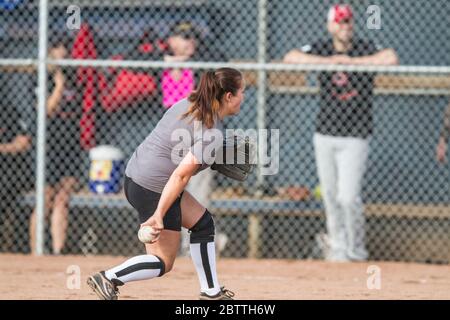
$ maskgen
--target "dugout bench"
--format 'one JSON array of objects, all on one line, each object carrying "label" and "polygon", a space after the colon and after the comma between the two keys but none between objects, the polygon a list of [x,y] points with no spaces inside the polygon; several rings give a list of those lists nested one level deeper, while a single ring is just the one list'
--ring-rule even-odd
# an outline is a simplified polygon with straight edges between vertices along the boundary
[{"label": "dugout bench", "polygon": [[[381,226],[372,237],[368,232],[368,239],[371,243],[370,248],[383,248],[382,252],[372,251],[371,258],[377,260],[396,260],[438,263],[450,263],[450,207],[445,205],[391,204],[365,204],[365,211],[370,230],[375,225]],[[263,222],[267,219],[315,219],[323,222],[323,230],[325,218],[321,202],[313,200],[307,201],[296,201],[279,199],[275,197],[263,197],[259,199],[242,196],[231,197],[225,193],[217,190],[213,194],[210,206],[211,211],[219,218],[237,218],[246,220],[246,233],[242,237],[246,243],[244,245],[246,249],[243,257],[254,258],[262,258],[271,257],[262,248],[268,242],[264,232],[268,224]],[[111,223],[113,229],[119,226],[117,215],[125,211],[133,216],[138,224],[137,215],[125,198],[123,193],[111,195],[98,195],[83,191],[73,195],[69,203],[71,210],[86,208],[89,214],[83,220],[84,224],[90,225],[86,232],[94,232],[102,229],[101,225],[107,221]],[[136,247],[140,245],[133,229],[125,236],[128,241],[135,241]],[[23,201],[29,206],[34,205],[34,195],[28,194]],[[103,253],[92,243],[92,248],[88,248],[87,253]],[[399,231],[402,239],[408,239],[393,246],[386,245],[399,240]],[[115,252],[107,251],[108,254],[127,254],[127,252]],[[432,249],[437,248],[449,248],[443,252]],[[416,250],[420,247],[427,249]],[[316,223],[313,228],[318,228]]]}]

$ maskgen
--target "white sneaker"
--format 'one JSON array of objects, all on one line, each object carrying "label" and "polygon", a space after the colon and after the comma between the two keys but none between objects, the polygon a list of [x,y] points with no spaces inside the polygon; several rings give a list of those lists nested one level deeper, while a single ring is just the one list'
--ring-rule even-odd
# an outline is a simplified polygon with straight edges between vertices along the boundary
[{"label": "white sneaker", "polygon": [[315,235],[315,240],[318,248],[321,253],[321,258],[322,258],[326,259],[330,254],[330,245],[328,235],[324,233],[319,233]]}]

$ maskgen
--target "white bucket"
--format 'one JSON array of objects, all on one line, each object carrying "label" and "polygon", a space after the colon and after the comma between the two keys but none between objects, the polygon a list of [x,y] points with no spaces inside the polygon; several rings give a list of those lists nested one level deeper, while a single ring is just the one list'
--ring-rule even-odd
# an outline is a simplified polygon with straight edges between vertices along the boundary
[{"label": "white bucket", "polygon": [[90,161],[90,169],[89,188],[91,192],[99,194],[118,193],[120,190],[124,164],[124,157],[122,151],[114,146],[106,145],[102,145],[91,149],[89,153]]}]

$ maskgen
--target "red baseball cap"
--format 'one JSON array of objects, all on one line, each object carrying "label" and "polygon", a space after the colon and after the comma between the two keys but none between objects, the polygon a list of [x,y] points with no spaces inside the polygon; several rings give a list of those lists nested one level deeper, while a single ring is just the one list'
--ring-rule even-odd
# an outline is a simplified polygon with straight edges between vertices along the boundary
[{"label": "red baseball cap", "polygon": [[353,12],[351,6],[347,4],[338,4],[331,7],[328,13],[328,21],[330,22],[334,22],[339,23],[344,20],[351,20],[353,17]]}]

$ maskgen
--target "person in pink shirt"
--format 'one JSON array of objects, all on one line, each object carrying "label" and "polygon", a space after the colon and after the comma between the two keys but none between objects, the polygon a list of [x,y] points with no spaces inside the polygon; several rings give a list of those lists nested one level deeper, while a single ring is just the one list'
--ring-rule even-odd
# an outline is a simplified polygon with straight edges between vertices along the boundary
[{"label": "person in pink shirt", "polygon": [[170,108],[173,104],[182,99],[188,96],[194,88],[195,83],[194,74],[192,70],[188,69],[183,69],[179,70],[164,70],[162,76],[163,107]]},{"label": "person in pink shirt", "polygon": [[[198,45],[199,33],[191,22],[182,22],[177,24],[176,24],[171,28],[170,35],[167,41],[169,51],[164,57],[164,61],[171,62],[181,62],[191,60],[195,53]],[[165,69],[162,74],[161,83],[163,105],[165,108],[169,108],[176,102],[186,97],[191,93],[195,86],[195,77],[194,70],[185,68],[187,69]]]}]

